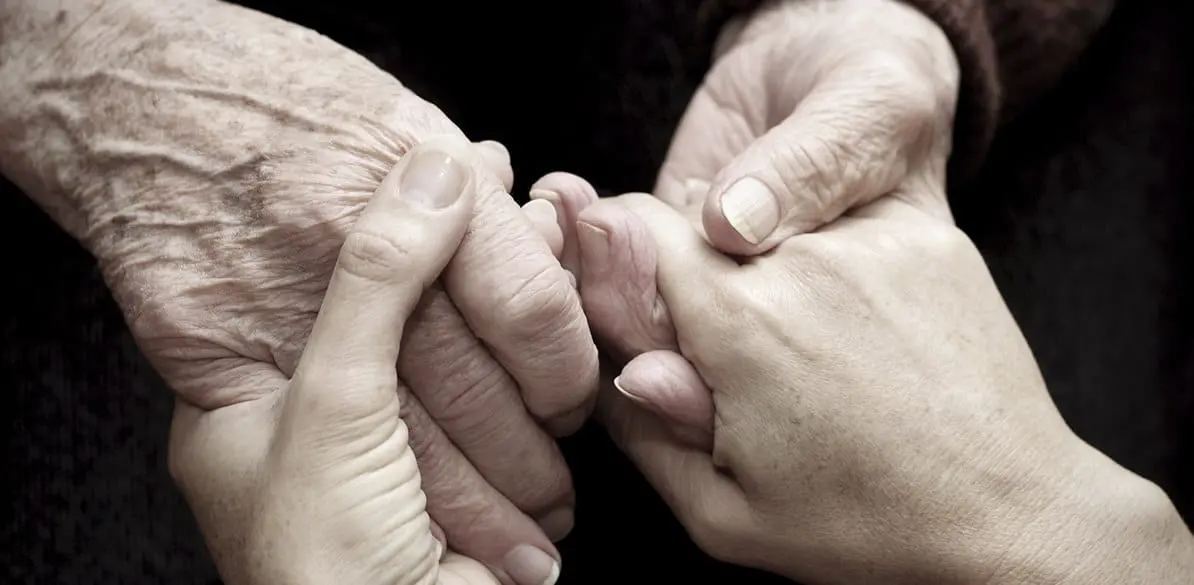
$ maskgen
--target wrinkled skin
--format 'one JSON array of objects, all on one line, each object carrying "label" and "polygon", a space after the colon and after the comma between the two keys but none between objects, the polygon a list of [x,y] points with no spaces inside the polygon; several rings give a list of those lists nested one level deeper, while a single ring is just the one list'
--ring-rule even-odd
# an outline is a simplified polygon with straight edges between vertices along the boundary
[{"label": "wrinkled skin", "polygon": [[[944,202],[944,179],[959,80],[958,66],[948,41],[937,25],[912,8],[894,0],[790,0],[772,3],[723,30],[715,63],[689,105],[673,139],[654,191],[659,198],[700,218],[710,242],[725,253],[757,256],[795,234],[811,231],[839,217],[844,211],[890,194],[913,201],[918,207],[949,217]],[[724,207],[731,188],[745,186],[768,195],[759,203]],[[744,224],[751,228],[751,239],[739,232]]]},{"label": "wrinkled skin", "polygon": [[405,158],[386,179],[352,228],[342,248],[316,323],[292,377],[278,377],[279,390],[260,401],[268,401],[275,416],[258,430],[266,440],[266,454],[253,478],[231,478],[225,489],[235,486],[245,499],[240,504],[255,512],[242,538],[243,571],[234,583],[376,583],[390,585],[498,585],[498,579],[473,559],[447,551],[434,539],[419,471],[402,405],[413,399],[394,371],[405,328],[425,291],[456,252],[469,223],[477,184],[467,171],[471,156],[466,142],[436,140],[420,145],[409,157],[433,157],[455,179],[444,182],[434,203],[411,187],[414,164]]},{"label": "wrinkled skin", "polygon": [[[951,218],[945,198],[945,175],[958,82],[957,64],[947,40],[937,25],[916,11],[893,0],[801,1],[776,2],[727,26],[719,40],[714,66],[693,98],[677,130],[659,176],[654,194],[683,213],[715,248],[736,255],[756,257],[794,235],[817,230],[849,210],[885,195],[899,199],[947,222]],[[583,303],[597,333],[624,360],[655,350],[676,350],[675,335],[665,303],[657,294],[654,277],[657,257],[647,229],[618,210],[605,207],[589,209],[595,199],[581,179],[572,176],[558,195],[537,195],[556,204],[560,232],[546,237],[564,239],[562,263],[580,277]],[[673,431],[700,446],[711,440],[713,413],[707,390],[692,367],[673,353],[630,364],[622,375],[651,382],[636,385],[654,395],[643,405],[666,412]],[[744,179],[761,181],[775,198],[775,228],[759,241],[747,241],[735,228],[736,217],[721,206],[724,193]],[[590,242],[583,262],[580,241]]]},{"label": "wrinkled skin", "polygon": [[[127,1],[101,4],[84,21],[82,12],[63,13],[73,33],[35,71],[4,71],[25,93],[5,111],[5,172],[94,253],[138,343],[178,397],[171,441],[171,467],[227,580],[238,583],[246,571],[242,540],[257,517],[248,497],[265,457],[275,397],[296,369],[344,238],[386,173],[416,144],[444,136],[468,140],[445,115],[362,57],[307,29],[225,3]],[[571,528],[573,496],[570,476],[549,432],[573,431],[592,407],[598,357],[572,281],[507,192],[513,175],[504,148],[486,143],[472,162],[478,183],[475,212],[459,251],[412,317],[398,369],[413,398],[402,403],[427,491],[428,508],[449,546],[483,562],[508,584],[504,557],[517,545],[530,544],[558,559],[550,540]]]}]

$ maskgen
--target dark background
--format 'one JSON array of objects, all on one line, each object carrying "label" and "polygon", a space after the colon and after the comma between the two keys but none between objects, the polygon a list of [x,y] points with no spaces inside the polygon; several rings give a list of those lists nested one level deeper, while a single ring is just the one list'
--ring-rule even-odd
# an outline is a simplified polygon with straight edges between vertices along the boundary
[{"label": "dark background", "polygon": [[[1117,12],[1103,35],[1060,89],[1005,130],[980,178],[951,192],[959,222],[979,244],[1038,357],[1057,403],[1075,430],[1110,456],[1165,487],[1189,519],[1194,509],[1194,244],[1189,229],[1194,216],[1194,97],[1191,67],[1177,56],[1191,53],[1189,2],[1137,2]],[[0,489],[0,583],[205,585],[216,578],[192,523],[165,470],[165,451],[171,395],[139,355],[90,258],[5,182],[0,187],[0,253],[6,258],[1,278],[7,302],[0,304],[0,442],[5,464]],[[610,192],[649,189],[677,118],[707,65],[690,3],[621,0],[503,3],[377,3],[349,0],[298,7],[274,0],[246,4],[315,28],[375,60],[441,107],[475,139],[500,139],[511,149],[523,192],[529,180],[551,170],[576,171]],[[566,559],[563,583],[756,582],[750,575],[705,561],[639,478],[592,427],[564,444],[579,486],[578,528],[561,546]]]}]

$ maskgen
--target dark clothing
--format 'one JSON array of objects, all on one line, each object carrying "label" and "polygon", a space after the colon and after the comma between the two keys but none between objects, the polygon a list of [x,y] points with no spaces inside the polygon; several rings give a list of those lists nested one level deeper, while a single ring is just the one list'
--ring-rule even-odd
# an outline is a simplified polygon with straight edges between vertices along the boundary
[{"label": "dark clothing", "polygon": [[[959,224],[977,241],[1037,356],[1059,408],[1077,433],[1127,467],[1162,485],[1189,520],[1194,519],[1194,240],[1194,69],[1179,56],[1194,53],[1192,5],[1184,0],[1139,0],[1119,5],[1083,51],[1061,42],[1056,49],[1066,54],[1065,74],[1026,74],[1036,62],[1004,57],[1001,48],[1032,41],[1052,52],[1055,40],[1029,41],[988,28],[951,28],[951,39],[975,38],[973,55],[960,51],[966,78],[964,122],[957,132],[965,153],[980,152],[993,117],[1008,116],[978,174],[950,191]],[[165,473],[165,450],[171,395],[138,355],[92,261],[8,185],[1,197],[7,304],[0,305],[3,444],[8,465],[0,484],[0,511],[0,581],[7,583],[199,585],[215,578],[192,524]],[[609,192],[650,189],[671,132],[707,65],[709,36],[699,26],[710,17],[691,2],[594,1],[499,3],[389,3],[381,11],[352,10],[353,0],[314,6],[276,0],[256,0],[252,5],[319,30],[375,60],[442,108],[474,138],[499,139],[511,148],[521,193],[535,177],[552,170],[575,171]],[[783,581],[711,562],[695,548],[644,482],[595,427],[564,443],[578,488],[577,529],[561,546],[565,561],[563,584],[778,583]],[[973,19],[975,2],[958,2],[962,15]],[[973,64],[984,59],[996,68],[976,74]],[[1004,10],[985,13],[1020,22]]]}]

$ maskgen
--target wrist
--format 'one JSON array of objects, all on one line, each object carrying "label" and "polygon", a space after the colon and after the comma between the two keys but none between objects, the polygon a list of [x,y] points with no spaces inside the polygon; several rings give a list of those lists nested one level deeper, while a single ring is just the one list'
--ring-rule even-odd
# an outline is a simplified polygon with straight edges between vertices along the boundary
[{"label": "wrist", "polygon": [[108,37],[107,49],[118,49],[121,43],[117,35],[105,34],[110,19],[104,17],[104,12],[118,12],[126,8],[123,0],[13,0],[4,3],[5,14],[0,20],[0,171],[36,202],[57,222],[75,236],[83,227],[82,201],[53,187],[53,177],[47,175],[28,154],[35,151],[45,151],[50,138],[44,128],[31,123],[37,104],[33,97],[43,72],[87,66],[86,58],[91,52],[78,49],[91,43],[90,39]]},{"label": "wrist", "polygon": [[1079,451],[1085,451],[1084,461],[1070,468],[1068,477],[1042,481],[1033,501],[1049,502],[1043,509],[1029,510],[1027,515],[1013,511],[1004,515],[1010,521],[1000,533],[1004,542],[1011,542],[993,560],[990,555],[989,542],[975,542],[973,549],[979,552],[972,574],[983,576],[990,585],[1059,584],[1107,585],[1124,583],[1179,584],[1194,582],[1194,539],[1166,494],[1157,485],[1128,471],[1082,442]]}]

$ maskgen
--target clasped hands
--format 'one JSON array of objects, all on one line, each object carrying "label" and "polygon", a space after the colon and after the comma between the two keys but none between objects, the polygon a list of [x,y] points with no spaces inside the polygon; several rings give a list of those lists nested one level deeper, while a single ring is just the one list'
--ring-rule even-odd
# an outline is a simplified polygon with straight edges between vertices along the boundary
[{"label": "clasped hands", "polygon": [[[593,410],[707,553],[811,583],[1086,581],[1073,552],[1101,550],[1102,539],[1054,538],[1126,494],[1150,507],[1168,503],[1152,486],[1109,462],[1070,433],[1051,403],[1032,357],[972,244],[951,223],[943,187],[958,73],[948,42],[931,20],[891,0],[777,3],[726,31],[716,63],[677,131],[654,193],[598,201],[582,178],[557,173],[539,180],[521,213],[506,196],[512,182],[509,155],[496,143],[469,144],[432,106],[386,84],[370,85],[366,64],[351,60],[335,71],[364,95],[386,96],[416,120],[403,129],[404,154],[393,168],[350,169],[336,164],[357,137],[333,127],[332,154],[302,151],[249,182],[276,183],[288,163],[319,167],[318,177],[286,187],[327,193],[346,183],[369,200],[336,200],[317,215],[274,202],[264,213],[284,219],[283,228],[253,239],[259,256],[228,254],[223,244],[202,248],[223,260],[215,280],[177,281],[172,295],[123,302],[138,340],[180,395],[171,441],[171,465],[228,583],[549,584],[558,579],[561,558],[550,542],[571,530],[574,498],[567,469],[551,437],[575,430]],[[125,239],[95,246],[118,295],[149,273]],[[598,373],[598,345],[625,364],[621,372]],[[268,268],[259,281],[219,280],[246,266]],[[342,246],[329,247],[324,236],[354,217]],[[290,248],[317,251],[309,257],[277,261]],[[232,326],[206,327],[212,314]],[[384,175],[376,192],[363,186]]]}]

